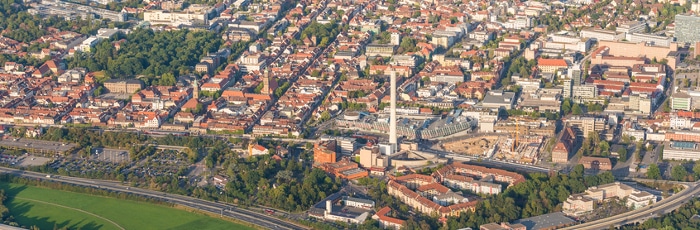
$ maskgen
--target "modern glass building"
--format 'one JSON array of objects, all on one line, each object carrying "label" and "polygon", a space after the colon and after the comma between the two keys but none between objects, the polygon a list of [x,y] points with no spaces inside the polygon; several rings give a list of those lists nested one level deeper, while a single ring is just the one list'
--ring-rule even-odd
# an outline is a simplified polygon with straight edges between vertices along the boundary
[{"label": "modern glass building", "polygon": [[675,18],[675,22],[676,26],[675,29],[675,33],[676,41],[680,43],[690,43],[694,44],[696,42],[700,41],[700,24],[700,16],[692,15],[686,15],[678,14]]}]

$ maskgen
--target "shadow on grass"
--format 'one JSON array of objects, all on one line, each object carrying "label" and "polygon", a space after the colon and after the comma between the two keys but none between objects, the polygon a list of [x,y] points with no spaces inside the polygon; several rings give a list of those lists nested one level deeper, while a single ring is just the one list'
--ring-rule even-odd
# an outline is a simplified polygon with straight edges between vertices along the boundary
[{"label": "shadow on grass", "polygon": [[[23,200],[19,199],[15,200],[14,197],[28,187],[26,185],[13,187],[6,183],[0,183],[0,189],[4,190],[7,197],[4,203],[10,212],[10,216],[14,217],[14,222],[18,223],[20,226],[28,228],[33,226],[37,226],[41,229],[100,229],[105,226],[92,221],[86,223],[82,220],[68,220],[60,222],[52,220],[50,216],[34,217],[30,217],[28,216],[32,209],[33,208],[37,208],[32,203],[32,201]],[[65,208],[55,206],[55,209],[60,210],[65,210]],[[74,210],[69,210],[72,212],[78,212]]]}]

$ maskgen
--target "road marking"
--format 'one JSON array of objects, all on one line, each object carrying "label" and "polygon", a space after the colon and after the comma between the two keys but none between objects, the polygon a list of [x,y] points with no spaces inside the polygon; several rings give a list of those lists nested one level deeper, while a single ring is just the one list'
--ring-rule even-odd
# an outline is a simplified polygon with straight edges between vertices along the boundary
[{"label": "road marking", "polygon": [[114,225],[120,229],[124,230],[126,229],[113,221],[98,215],[79,209],[65,206],[63,205],[47,202],[28,198],[16,197],[15,195],[14,199],[24,200],[41,203],[60,207],[81,212],[99,218],[108,222]]}]

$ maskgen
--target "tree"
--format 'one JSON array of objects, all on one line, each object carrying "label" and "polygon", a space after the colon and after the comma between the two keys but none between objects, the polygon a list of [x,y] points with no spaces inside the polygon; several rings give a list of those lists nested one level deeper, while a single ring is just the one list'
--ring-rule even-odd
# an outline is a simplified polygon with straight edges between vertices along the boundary
[{"label": "tree", "polygon": [[627,161],[627,149],[624,147],[618,150],[619,159],[622,163],[623,162]]},{"label": "tree", "polygon": [[693,171],[696,176],[696,178],[700,177],[700,162],[696,161],[693,167]]},{"label": "tree", "polygon": [[677,165],[672,168],[671,176],[674,180],[679,181],[684,181],[687,175],[687,172],[684,166],[680,165]]},{"label": "tree", "polygon": [[158,85],[165,86],[173,86],[175,85],[177,81],[175,77],[172,73],[164,73],[158,81]]},{"label": "tree", "polygon": [[653,163],[648,167],[647,172],[647,178],[652,179],[660,179],[661,177],[660,169],[659,168],[657,164]]},{"label": "tree", "polygon": [[562,104],[562,111],[564,114],[565,115],[569,114],[571,111],[571,104],[569,99],[565,99]]},{"label": "tree", "polygon": [[95,97],[98,97],[100,95],[104,92],[104,87],[102,86],[97,87],[93,92],[93,96]]},{"label": "tree", "polygon": [[572,114],[575,115],[582,115],[583,113],[583,111],[578,103],[577,103],[572,106]]},{"label": "tree", "polygon": [[260,83],[259,83],[253,91],[255,93],[259,93],[257,94],[261,93],[262,90],[264,86],[264,83],[262,82]]},{"label": "tree", "polygon": [[415,39],[408,37],[403,37],[400,43],[400,49],[401,47],[404,52],[412,52],[417,50],[416,42]]},{"label": "tree", "polygon": [[570,172],[570,176],[574,179],[578,179],[583,178],[584,172],[584,166],[581,164],[579,164],[574,167],[574,169]]},{"label": "tree", "polygon": [[322,122],[325,121],[329,120],[331,117],[330,113],[329,113],[327,109],[325,112],[324,110],[321,114],[321,117],[320,118]]},{"label": "tree", "polygon": [[608,152],[610,147],[608,142],[604,140],[603,140],[599,142],[598,147],[600,150],[601,155],[603,155],[607,152]]},{"label": "tree", "polygon": [[423,86],[430,84],[431,80],[430,81],[430,77],[427,76],[422,78]]}]

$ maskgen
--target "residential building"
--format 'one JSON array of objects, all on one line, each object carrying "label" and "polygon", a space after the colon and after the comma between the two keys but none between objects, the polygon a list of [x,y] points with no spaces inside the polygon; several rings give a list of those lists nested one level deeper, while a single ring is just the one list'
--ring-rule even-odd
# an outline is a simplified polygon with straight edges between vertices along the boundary
[{"label": "residential building", "polygon": [[263,146],[262,146],[258,144],[250,144],[248,148],[249,156],[254,156],[265,155],[269,154],[269,150]]},{"label": "residential building", "polygon": [[405,222],[406,221],[395,218],[389,216],[391,209],[390,207],[382,207],[373,217],[373,219],[375,219],[379,221],[380,227],[384,228],[385,229],[391,229],[398,230],[402,229]]}]

